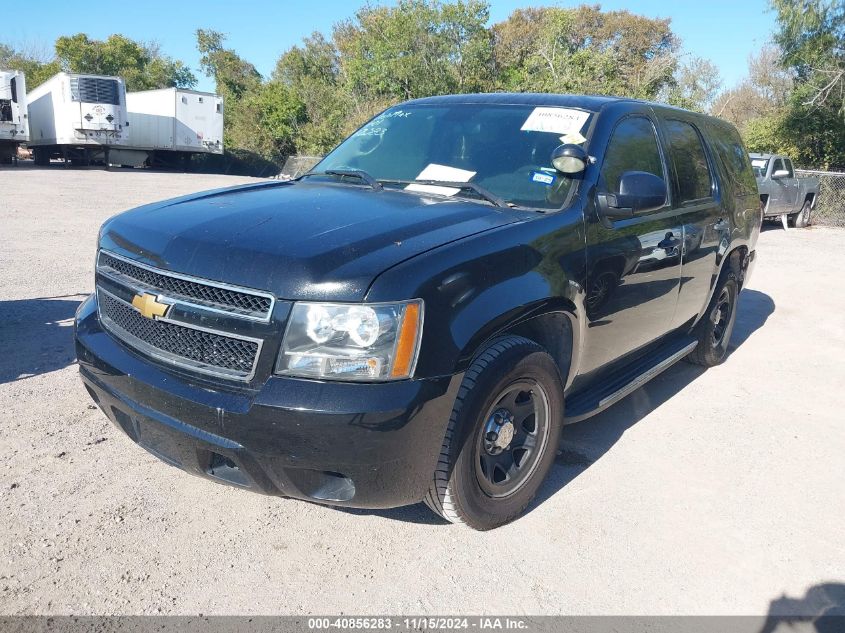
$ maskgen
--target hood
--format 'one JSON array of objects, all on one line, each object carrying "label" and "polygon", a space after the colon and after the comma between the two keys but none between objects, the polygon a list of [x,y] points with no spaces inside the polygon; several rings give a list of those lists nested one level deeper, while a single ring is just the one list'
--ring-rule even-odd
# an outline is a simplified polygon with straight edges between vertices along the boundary
[{"label": "hood", "polygon": [[409,258],[446,243],[524,219],[521,213],[461,199],[446,199],[391,190],[377,191],[363,187],[302,181],[261,183],[202,193],[140,207],[115,216],[104,224],[100,240],[101,247],[166,270],[272,292],[281,299],[361,301],[374,278],[381,272]]}]

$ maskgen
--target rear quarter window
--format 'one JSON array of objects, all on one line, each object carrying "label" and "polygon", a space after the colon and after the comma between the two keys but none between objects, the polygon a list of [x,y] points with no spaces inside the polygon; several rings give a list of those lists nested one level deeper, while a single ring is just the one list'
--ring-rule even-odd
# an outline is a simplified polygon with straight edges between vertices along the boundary
[{"label": "rear quarter window", "polygon": [[678,178],[679,194],[681,203],[704,199],[712,196],[712,178],[705,150],[699,133],[695,127],[684,121],[670,119],[666,121],[667,136]]},{"label": "rear quarter window", "polygon": [[[750,158],[738,132],[733,126],[720,123],[714,123],[709,126],[709,140],[711,145],[731,182],[740,189],[740,193],[757,193],[757,188],[755,175]],[[762,160],[762,170],[765,171],[766,160]]]}]

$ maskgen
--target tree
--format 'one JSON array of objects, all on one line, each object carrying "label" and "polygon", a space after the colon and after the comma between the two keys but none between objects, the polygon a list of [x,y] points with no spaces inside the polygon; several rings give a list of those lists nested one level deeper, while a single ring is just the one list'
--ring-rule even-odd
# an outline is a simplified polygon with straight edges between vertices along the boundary
[{"label": "tree", "polygon": [[783,118],[784,111],[788,104],[794,87],[794,73],[780,66],[781,52],[777,45],[767,44],[748,57],[748,77],[736,86],[724,91],[717,96],[710,109],[711,113],[732,122],[742,133],[750,123],[762,119],[766,119],[766,123],[755,123],[754,141],[759,147],[766,136],[765,131],[779,129],[775,123]]},{"label": "tree", "polygon": [[484,88],[489,78],[491,51],[489,33],[485,27],[489,17],[489,5],[481,0],[461,0],[445,5],[435,1],[421,0],[400,0],[396,7],[366,6],[355,14],[355,18],[336,25],[332,38],[342,61],[341,69],[345,82],[352,93],[364,99],[385,97],[400,100],[439,94],[473,92]]},{"label": "tree", "polygon": [[297,127],[304,119],[304,105],[288,88],[276,80],[262,84],[242,97],[229,112],[230,122],[227,133],[233,146],[258,154],[278,163],[295,151],[295,132]]},{"label": "tree", "polygon": [[698,57],[692,57],[677,70],[670,86],[665,89],[661,99],[672,105],[702,112],[707,111],[717,96],[718,90],[721,84],[721,79],[717,68],[711,61]]},{"label": "tree", "polygon": [[652,19],[622,11],[602,12],[599,6],[584,6],[573,9],[550,7],[515,10],[506,20],[493,26],[495,70],[498,78],[497,87],[505,90],[588,93],[649,98],[654,98],[671,83],[677,63],[678,42],[671,30],[669,20]]},{"label": "tree", "polygon": [[489,18],[489,4],[480,0],[459,0],[447,4],[426,0],[402,0],[394,7],[364,6],[353,18],[335,25],[330,39],[316,32],[284,53],[277,63],[273,77],[290,88],[305,103],[306,119],[296,130],[297,151],[311,153],[324,153],[333,147],[345,136],[381,110],[401,100],[436,94],[483,91],[490,87],[492,68],[492,45],[490,32],[486,25]]},{"label": "tree", "polygon": [[226,38],[222,33],[210,30],[198,29],[196,33],[198,50],[201,54],[200,65],[205,74],[215,79],[217,91],[225,97],[237,99],[247,92],[256,89],[261,83],[262,79],[260,74],[252,64],[242,59],[233,51],[222,46]]},{"label": "tree", "polygon": [[9,45],[0,43],[0,68],[21,71],[25,73],[27,89],[31,90],[62,70],[59,63],[52,55],[33,48],[25,49],[16,49]]},{"label": "tree", "polygon": [[779,28],[774,40],[782,47],[782,64],[795,70],[799,83],[805,86],[803,106],[829,106],[845,114],[845,4],[839,0],[770,0],[776,12]]},{"label": "tree", "polygon": [[149,89],[170,87],[193,88],[197,81],[192,72],[180,61],[175,60],[162,54],[157,44],[138,42],[119,34],[111,35],[105,40],[91,40],[84,32],[75,35],[58,37],[55,44],[56,57],[62,69],[68,72],[119,76],[124,79],[127,89],[131,91]]},{"label": "tree", "polygon": [[841,1],[819,0],[770,0],[777,14],[778,30],[774,38],[781,50],[777,62],[762,63],[762,68],[752,68],[752,80],[768,84],[764,95],[776,103],[774,109],[759,120],[749,120],[746,134],[750,145],[760,149],[774,149],[787,145],[796,162],[804,167],[845,168],[845,5]]},{"label": "tree", "polygon": [[253,65],[240,57],[233,51],[224,47],[225,36],[219,32],[201,29],[196,32],[198,49],[201,54],[201,66],[204,72],[215,79],[217,90],[224,98],[226,105],[226,115],[224,121],[225,143],[228,147],[249,152],[278,163],[295,150],[296,131],[305,120],[305,105],[292,88],[280,81],[265,82]]},{"label": "tree", "polygon": [[758,91],[763,99],[776,108],[783,107],[787,102],[794,88],[794,72],[781,66],[782,51],[776,46],[772,44],[766,44],[754,55],[749,56],[748,63],[749,80]]},{"label": "tree", "polygon": [[343,136],[353,110],[353,102],[342,86],[339,54],[333,43],[317,32],[303,40],[302,46],[294,46],[283,54],[278,61],[273,76],[274,80],[288,87],[302,101],[304,108],[304,120],[294,130],[294,142],[298,152],[306,154],[323,154],[336,145]]},{"label": "tree", "polygon": [[756,86],[749,80],[745,79],[739,85],[721,92],[716,98],[711,107],[711,114],[729,121],[742,132],[750,121],[766,116],[771,113],[771,103],[764,97]]}]

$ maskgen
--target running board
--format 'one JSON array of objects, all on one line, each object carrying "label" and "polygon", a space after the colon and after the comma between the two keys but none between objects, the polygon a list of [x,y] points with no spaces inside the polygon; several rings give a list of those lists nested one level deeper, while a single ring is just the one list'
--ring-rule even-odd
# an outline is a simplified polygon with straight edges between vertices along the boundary
[{"label": "running board", "polygon": [[630,394],[686,356],[696,348],[697,341],[685,338],[660,347],[654,352],[624,369],[620,374],[610,376],[600,381],[598,385],[567,400],[565,411],[565,424],[578,422],[601,412]]}]

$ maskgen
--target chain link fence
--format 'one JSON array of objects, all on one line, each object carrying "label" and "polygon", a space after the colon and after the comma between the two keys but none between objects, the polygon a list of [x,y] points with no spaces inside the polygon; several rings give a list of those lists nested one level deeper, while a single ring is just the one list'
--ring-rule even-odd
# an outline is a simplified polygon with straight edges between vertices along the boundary
[{"label": "chain link fence", "polygon": [[845,172],[830,172],[811,170],[796,170],[797,177],[810,177],[819,179],[819,197],[812,215],[813,224],[832,226],[845,227]]}]

